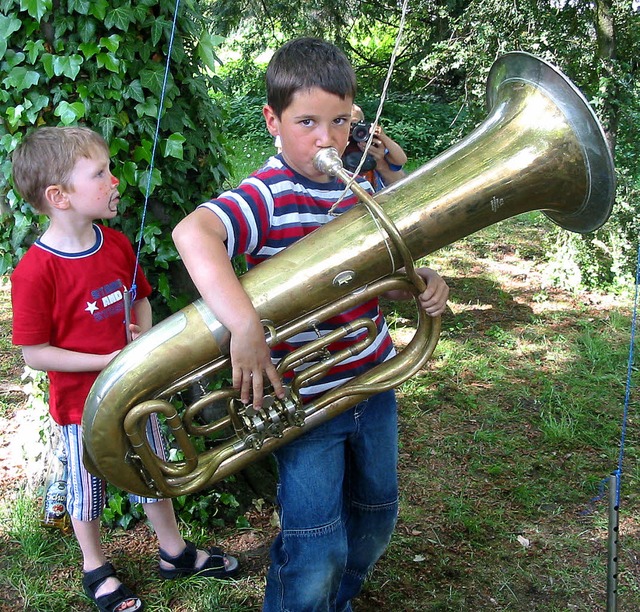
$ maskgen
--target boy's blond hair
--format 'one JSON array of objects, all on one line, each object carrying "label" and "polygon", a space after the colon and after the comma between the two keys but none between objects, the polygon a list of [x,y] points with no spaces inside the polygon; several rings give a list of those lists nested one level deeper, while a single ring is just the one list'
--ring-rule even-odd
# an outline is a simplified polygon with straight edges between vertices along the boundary
[{"label": "boy's blond hair", "polygon": [[71,190],[70,177],[77,160],[81,158],[91,159],[103,154],[109,155],[108,145],[102,136],[89,128],[81,127],[41,127],[28,134],[13,152],[12,159],[12,173],[14,189],[35,209],[40,212],[46,212],[47,208],[45,190],[52,185],[59,185],[65,189]]}]

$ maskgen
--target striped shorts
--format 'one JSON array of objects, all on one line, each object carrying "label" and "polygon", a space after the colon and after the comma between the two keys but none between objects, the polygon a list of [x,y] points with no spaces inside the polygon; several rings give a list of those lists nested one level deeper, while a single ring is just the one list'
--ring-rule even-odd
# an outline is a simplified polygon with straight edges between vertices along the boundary
[{"label": "striped shorts", "polygon": [[[82,425],[72,424],[59,427],[67,461],[67,510],[70,516],[78,520],[88,522],[100,517],[104,509],[106,496],[106,482],[88,472],[82,460],[83,453],[82,432]],[[151,447],[159,457],[166,460],[165,448],[157,417],[154,413],[149,419],[147,425],[147,437]],[[153,503],[161,500],[157,498],[150,498],[129,494],[130,503]]]}]

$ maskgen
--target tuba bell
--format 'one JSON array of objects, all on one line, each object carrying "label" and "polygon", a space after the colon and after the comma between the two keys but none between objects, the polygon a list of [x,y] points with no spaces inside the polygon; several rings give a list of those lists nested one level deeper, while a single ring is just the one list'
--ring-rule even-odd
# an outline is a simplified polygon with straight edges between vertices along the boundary
[{"label": "tuba bell", "polygon": [[[563,229],[584,234],[600,227],[609,218],[615,194],[614,164],[602,129],[583,95],[558,69],[528,53],[516,52],[503,55],[492,65],[487,83],[488,116],[470,135],[416,171],[370,198],[351,185],[362,201],[358,205],[242,276],[240,281],[264,323],[269,344],[274,345],[303,330],[313,330],[314,324],[394,288],[420,293],[411,263],[487,226],[528,211],[540,210]],[[240,404],[237,392],[230,388],[210,389],[209,381],[229,367],[230,335],[200,299],[158,324],[122,350],[98,377],[87,399],[82,422],[86,466],[93,473],[130,492],[153,497],[173,497],[204,489],[377,392],[397,386],[421,369],[438,342],[439,322],[420,313],[416,334],[407,347],[390,361],[302,406],[297,391],[348,355],[326,353],[322,337],[276,364],[281,374],[292,370],[311,355],[324,355],[319,364],[296,374],[283,401],[267,395],[260,410]],[[164,460],[154,454],[146,440],[145,429],[149,416],[155,412],[164,420],[180,453],[178,459]],[[322,151],[315,161],[317,168],[350,182],[335,151]],[[365,320],[355,323],[365,331],[363,344],[375,341],[375,325]],[[200,385],[204,390],[190,403],[187,396]],[[210,410],[223,412],[219,419],[205,416]]]}]

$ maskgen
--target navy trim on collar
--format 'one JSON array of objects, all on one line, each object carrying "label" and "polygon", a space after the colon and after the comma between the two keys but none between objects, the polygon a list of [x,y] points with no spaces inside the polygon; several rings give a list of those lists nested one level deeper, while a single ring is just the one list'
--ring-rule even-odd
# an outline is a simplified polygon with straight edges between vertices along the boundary
[{"label": "navy trim on collar", "polygon": [[95,244],[90,248],[82,252],[70,253],[57,250],[43,243],[38,238],[35,242],[34,245],[54,255],[68,259],[78,259],[87,257],[97,252],[101,247],[104,241],[103,233],[98,225],[93,224],[96,240]]}]

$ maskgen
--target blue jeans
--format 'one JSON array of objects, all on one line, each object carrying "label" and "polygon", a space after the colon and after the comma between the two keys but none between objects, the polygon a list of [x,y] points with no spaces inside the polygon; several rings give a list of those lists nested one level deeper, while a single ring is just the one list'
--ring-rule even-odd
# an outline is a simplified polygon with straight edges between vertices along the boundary
[{"label": "blue jeans", "polygon": [[279,473],[278,500],[280,507],[281,530],[271,546],[271,564],[268,574],[263,612],[347,612],[351,610],[351,599],[358,594],[367,575],[387,547],[396,523],[398,509],[397,459],[397,412],[394,390],[370,398],[275,451]]}]

